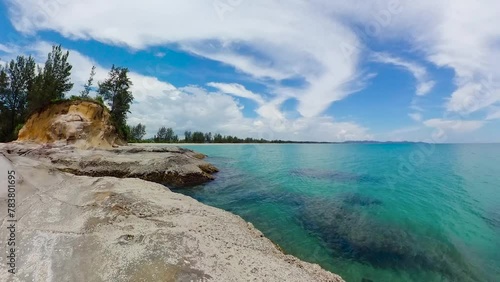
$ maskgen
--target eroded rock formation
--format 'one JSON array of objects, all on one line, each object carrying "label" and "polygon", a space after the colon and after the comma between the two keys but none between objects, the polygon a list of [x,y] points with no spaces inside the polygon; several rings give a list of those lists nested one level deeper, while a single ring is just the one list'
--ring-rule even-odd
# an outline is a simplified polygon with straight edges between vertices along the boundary
[{"label": "eroded rock formation", "polygon": [[117,136],[115,127],[111,123],[109,111],[97,102],[87,101],[64,101],[52,104],[38,111],[31,116],[19,133],[18,141],[25,142],[33,142],[41,144],[57,143],[67,145],[73,145],[79,148],[111,148],[118,145],[126,145],[126,143]]},{"label": "eroded rock formation", "polygon": [[77,175],[100,177],[107,176],[121,178],[136,178],[176,187],[187,187],[202,184],[214,179],[213,173],[219,172],[217,168],[202,159],[203,155],[190,150],[172,146],[138,145],[121,147],[109,149],[99,149],[85,150],[70,146],[63,146],[55,144],[42,145],[34,143],[13,142],[6,144],[0,144],[0,150],[10,155],[22,156],[41,161],[51,165],[55,169]]}]

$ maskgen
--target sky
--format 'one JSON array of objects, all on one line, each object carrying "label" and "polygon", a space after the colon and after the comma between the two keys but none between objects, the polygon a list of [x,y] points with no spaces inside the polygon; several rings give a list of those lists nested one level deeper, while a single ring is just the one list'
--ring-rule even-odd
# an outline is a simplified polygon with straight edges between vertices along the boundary
[{"label": "sky", "polygon": [[134,98],[128,120],[129,124],[145,123],[148,137],[152,137],[161,126],[172,127],[181,136],[185,130],[219,133],[247,137],[301,141],[342,141],[355,140],[449,142],[500,142],[500,2],[496,0],[425,0],[417,1],[395,0],[168,0],[86,0],[0,0],[0,64],[21,55],[33,55],[38,63],[43,63],[52,45],[59,44],[70,53],[74,88],[68,95],[78,94],[88,79],[92,66],[96,66],[96,81],[104,81],[112,64],[129,68]]}]

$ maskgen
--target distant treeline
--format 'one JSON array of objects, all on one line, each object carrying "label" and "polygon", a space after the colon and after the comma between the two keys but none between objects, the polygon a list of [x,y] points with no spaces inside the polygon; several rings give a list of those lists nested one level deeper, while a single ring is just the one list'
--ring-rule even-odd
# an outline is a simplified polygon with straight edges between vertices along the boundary
[{"label": "distant treeline", "polygon": [[234,136],[229,135],[225,136],[218,133],[214,134],[210,132],[206,133],[199,131],[191,132],[193,131],[185,131],[183,136],[179,137],[172,128],[161,127],[153,138],[144,139],[146,132],[146,126],[140,123],[137,125],[128,127],[129,137],[128,142],[133,143],[208,143],[219,144],[242,143],[240,144],[253,143],[300,144],[333,144],[356,143],[370,144],[387,143],[392,143],[390,142],[366,141],[325,142],[303,141],[275,140],[270,140],[250,138],[244,138],[244,139]]},{"label": "distant treeline", "polygon": [[193,131],[185,131],[182,139],[176,134],[172,128],[161,127],[153,138],[143,139],[146,134],[146,126],[139,123],[138,125],[129,127],[130,137],[128,141],[132,143],[257,143],[286,142],[284,141],[270,141],[262,139],[247,138],[243,139],[233,136],[224,136],[218,133],[212,134],[211,132],[207,133],[199,131],[191,132]]},{"label": "distant treeline", "polygon": [[128,141],[132,143],[217,143],[221,144],[234,143],[316,143],[314,142],[300,142],[277,140],[273,140],[271,141],[263,139],[247,138],[243,139],[235,136],[225,136],[218,133],[213,134],[210,132],[206,133],[199,131],[191,132],[193,131],[185,131],[182,139],[176,134],[172,128],[161,127],[153,138],[143,139],[146,134],[146,126],[138,123],[138,125],[129,127],[130,137]]},{"label": "distant treeline", "polygon": [[220,144],[240,143],[241,144],[255,143],[284,144],[415,144],[419,143],[424,144],[423,142],[399,141],[379,141],[367,140],[353,141],[331,142],[297,141],[281,140],[271,140],[248,138],[243,139],[235,136],[224,136],[218,133],[214,134],[210,132],[206,133],[199,131],[185,131],[182,139],[176,134],[172,128],[161,127],[153,138],[144,139],[146,132],[146,126],[140,123],[137,125],[128,127],[129,137],[128,142],[133,143],[197,143],[201,144],[205,143]]}]

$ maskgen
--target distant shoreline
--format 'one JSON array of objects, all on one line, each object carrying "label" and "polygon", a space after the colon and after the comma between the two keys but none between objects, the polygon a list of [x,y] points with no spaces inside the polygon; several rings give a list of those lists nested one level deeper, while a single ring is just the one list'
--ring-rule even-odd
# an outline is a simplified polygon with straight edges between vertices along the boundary
[{"label": "distant shoreline", "polygon": [[272,145],[295,144],[305,144],[323,145],[327,145],[358,144],[447,144],[445,143],[437,143],[415,142],[403,141],[399,142],[387,141],[388,142],[370,141],[357,141],[335,142],[325,142],[303,141],[286,141],[282,142],[259,142],[247,143],[243,142],[235,143],[151,143],[145,142],[133,143],[129,143],[129,145],[170,145],[174,146],[191,145]]},{"label": "distant shoreline", "polygon": [[406,141],[399,142],[393,141],[383,142],[379,142],[373,141],[375,142],[294,142],[272,143],[209,143],[129,143],[129,145],[134,146],[142,146],[146,145],[157,146],[176,146],[180,147],[185,146],[209,146],[232,145],[302,145],[348,145],[359,144],[370,145],[409,144],[415,144],[438,145],[493,145],[500,144],[500,143],[438,143],[416,142],[404,142]]}]

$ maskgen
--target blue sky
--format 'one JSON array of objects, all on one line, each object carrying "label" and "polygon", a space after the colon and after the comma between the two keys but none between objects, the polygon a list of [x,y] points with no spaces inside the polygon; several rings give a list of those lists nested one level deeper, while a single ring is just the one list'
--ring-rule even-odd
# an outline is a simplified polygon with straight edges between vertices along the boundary
[{"label": "blue sky", "polygon": [[60,44],[70,51],[70,60],[74,67],[72,76],[75,86],[71,94],[78,93],[87,79],[92,65],[97,67],[96,80],[103,80],[112,64],[128,67],[131,71],[135,99],[129,119],[130,124],[144,123],[150,137],[162,126],[173,127],[179,134],[186,130],[201,130],[247,137],[275,139],[325,141],[366,140],[403,140],[437,142],[500,142],[500,69],[494,62],[500,60],[500,30],[499,4],[492,0],[475,1],[457,0],[452,6],[446,1],[420,1],[392,0],[364,1],[290,0],[285,6],[282,1],[217,0],[211,1],[152,0],[128,1],[24,0],[3,0],[0,7],[0,60],[4,62],[20,54],[31,54],[42,64],[52,44]]}]

